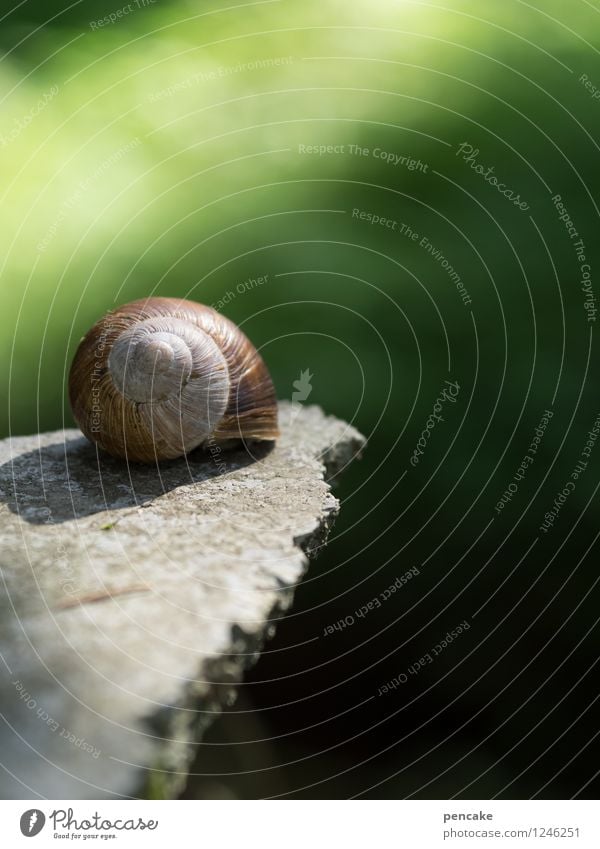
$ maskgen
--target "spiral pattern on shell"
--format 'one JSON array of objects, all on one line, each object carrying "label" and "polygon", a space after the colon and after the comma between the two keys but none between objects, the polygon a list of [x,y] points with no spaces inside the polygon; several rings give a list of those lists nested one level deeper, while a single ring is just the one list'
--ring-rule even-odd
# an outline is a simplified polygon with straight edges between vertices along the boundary
[{"label": "spiral pattern on shell", "polygon": [[273,440],[278,437],[276,396],[268,370],[254,346],[237,326],[210,307],[190,301],[171,298],[149,298],[132,302],[113,311],[97,322],[80,343],[72,365],[69,380],[69,395],[74,417],[85,435],[111,454],[131,461],[144,462],[176,458],[210,440],[220,444],[232,439]]}]

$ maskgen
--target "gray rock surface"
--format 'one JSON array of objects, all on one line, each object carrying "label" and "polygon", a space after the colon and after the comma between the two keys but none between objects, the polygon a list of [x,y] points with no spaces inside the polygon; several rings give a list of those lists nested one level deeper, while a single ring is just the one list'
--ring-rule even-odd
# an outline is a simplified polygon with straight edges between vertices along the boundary
[{"label": "gray rock surface", "polygon": [[225,453],[197,451],[183,459],[151,467],[130,466],[102,455],[74,429],[0,441],[0,575],[0,798],[108,798],[175,795],[182,789],[195,742],[235,692],[235,686],[290,603],[307,566],[307,553],[322,544],[339,506],[323,476],[340,473],[365,443],[358,431],[312,407],[296,407],[281,405],[282,437],[273,450],[262,446]]}]

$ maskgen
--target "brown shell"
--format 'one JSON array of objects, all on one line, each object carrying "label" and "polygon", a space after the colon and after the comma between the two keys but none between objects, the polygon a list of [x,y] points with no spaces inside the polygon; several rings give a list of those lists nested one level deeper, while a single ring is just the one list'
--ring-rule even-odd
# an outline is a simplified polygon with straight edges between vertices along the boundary
[{"label": "brown shell", "polygon": [[[263,360],[250,341],[236,325],[210,307],[187,300],[173,298],[154,297],[135,301],[115,309],[97,322],[80,343],[69,375],[69,397],[74,416],[84,435],[114,456],[142,463],[177,457],[208,441],[220,443],[233,439],[273,441],[278,437],[277,404],[273,384]],[[172,355],[163,339],[179,334],[183,329],[185,337],[197,339],[202,361],[193,361],[185,348],[185,367]],[[130,371],[136,361],[129,351],[137,351],[149,339],[160,339],[152,342],[152,361],[147,354],[142,364],[154,363],[152,370],[139,375],[133,392]],[[155,390],[156,364],[163,355],[175,363],[168,366],[176,373],[172,396],[166,397],[164,382],[170,380],[171,371],[164,375],[161,391]],[[117,378],[115,363],[124,369]]]}]

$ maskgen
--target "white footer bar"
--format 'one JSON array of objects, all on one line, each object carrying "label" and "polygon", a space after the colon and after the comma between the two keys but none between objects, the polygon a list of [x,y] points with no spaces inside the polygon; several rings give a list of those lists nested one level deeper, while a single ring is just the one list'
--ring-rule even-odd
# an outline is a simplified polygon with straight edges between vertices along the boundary
[{"label": "white footer bar", "polygon": [[403,849],[450,847],[557,847],[564,849],[588,849],[600,847],[600,816],[598,802],[586,801],[313,801],[58,801],[0,801],[0,847],[35,847],[68,845],[159,846],[169,849],[210,846],[231,849],[320,849],[327,847],[349,849],[374,849],[379,846]]}]

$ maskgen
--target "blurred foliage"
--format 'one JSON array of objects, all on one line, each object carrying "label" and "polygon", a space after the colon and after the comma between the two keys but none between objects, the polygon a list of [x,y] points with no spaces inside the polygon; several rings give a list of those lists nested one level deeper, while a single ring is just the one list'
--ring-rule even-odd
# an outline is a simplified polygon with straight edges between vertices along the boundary
[{"label": "blurred foliage", "polygon": [[[301,369],[314,373],[311,401],[356,424],[370,439],[363,461],[345,472],[338,490],[345,503],[333,540],[314,566],[275,645],[293,646],[365,603],[414,563],[422,566],[420,577],[395,600],[348,632],[300,648],[266,654],[249,685],[250,703],[263,709],[264,737],[311,726],[242,757],[243,747],[215,745],[214,764],[238,771],[265,760],[265,779],[223,779],[230,792],[260,795],[313,784],[391,746],[378,760],[304,794],[356,794],[399,769],[483,706],[480,718],[423,763],[372,791],[375,796],[411,793],[487,736],[510,712],[514,692],[485,707],[499,689],[492,675],[402,747],[392,710],[404,709],[398,724],[410,732],[483,672],[481,657],[498,657],[522,631],[522,613],[514,613],[473,658],[412,707],[403,692],[318,726],[320,720],[360,702],[487,599],[522,555],[576,458],[596,413],[586,367],[596,369],[574,251],[550,197],[561,194],[590,252],[597,249],[599,179],[597,134],[600,105],[578,80],[585,73],[600,86],[598,11],[589,4],[459,2],[268,2],[234,5],[157,1],[101,28],[90,26],[120,4],[89,2],[66,5],[55,0],[19,5],[0,22],[2,256],[2,435],[57,428],[73,423],[65,399],[65,377],[78,340],[102,313],[120,303],[151,294],[182,296],[222,306],[264,352],[281,397],[290,398]],[[580,520],[568,550],[532,589],[526,607],[539,613],[561,583],[560,566],[584,553],[595,525],[587,507],[597,463],[560,517],[565,527]],[[422,795],[449,795],[480,774],[515,740],[523,713],[455,771],[424,789]],[[518,499],[478,542],[546,407],[556,414]],[[445,378],[460,381],[461,395],[417,470],[407,462]],[[592,581],[583,567],[526,642],[533,655]],[[525,584],[506,583],[494,599],[493,625],[515,605],[554,549],[544,537],[523,569]],[[471,798],[490,796],[537,754],[536,735],[470,789]],[[521,212],[456,154],[464,141],[531,207]],[[424,235],[458,273],[473,303],[465,305],[442,263],[418,243]],[[518,678],[524,655],[515,648],[498,668],[502,682]],[[410,170],[373,155],[375,149],[422,160],[428,170]],[[540,784],[544,758],[510,790],[523,796]],[[448,653],[418,689],[433,685],[459,658]],[[356,208],[399,222],[394,230],[353,217]],[[547,652],[527,676],[543,680],[555,666]],[[302,154],[299,145],[344,145],[344,153]],[[236,713],[214,727],[213,736],[238,734]],[[568,792],[574,774],[567,769],[547,793]],[[577,618],[565,623],[565,647],[574,644]],[[397,231],[403,222],[420,235],[414,242]],[[274,773],[272,764],[307,759]],[[585,740],[585,721],[571,732]],[[49,101],[27,122],[44,95]],[[267,274],[266,284],[244,285]]]}]

